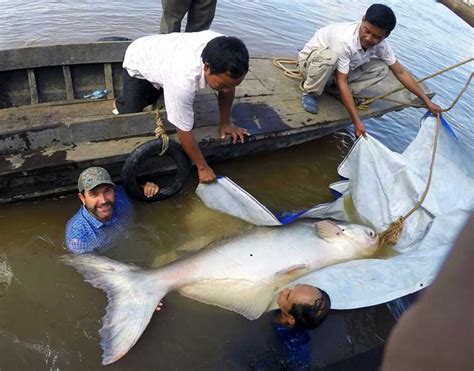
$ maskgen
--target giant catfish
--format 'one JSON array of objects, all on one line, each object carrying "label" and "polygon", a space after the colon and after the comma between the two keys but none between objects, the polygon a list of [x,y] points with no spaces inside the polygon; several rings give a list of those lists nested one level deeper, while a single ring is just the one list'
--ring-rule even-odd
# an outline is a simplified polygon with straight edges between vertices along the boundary
[{"label": "giant catfish", "polygon": [[92,254],[63,256],[62,261],[74,267],[84,275],[86,281],[107,293],[108,303],[100,332],[103,351],[102,364],[109,364],[123,357],[137,341],[145,329],[162,298],[169,292],[175,290],[190,298],[237,312],[251,320],[256,319],[268,309],[274,295],[284,286],[307,273],[332,265],[351,260],[372,256],[378,248],[378,235],[371,229],[364,226],[323,220],[316,222],[299,221],[284,227],[257,227],[249,232],[211,245],[195,254],[155,269],[146,270]]}]

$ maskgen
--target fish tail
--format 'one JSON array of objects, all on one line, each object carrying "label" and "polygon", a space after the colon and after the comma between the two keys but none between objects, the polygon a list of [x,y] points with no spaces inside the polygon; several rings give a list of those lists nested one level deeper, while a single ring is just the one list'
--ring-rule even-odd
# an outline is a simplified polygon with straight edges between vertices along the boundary
[{"label": "fish tail", "polygon": [[99,332],[103,351],[102,364],[106,365],[115,362],[126,354],[138,340],[147,326],[157,306],[170,289],[172,283],[158,279],[159,274],[155,271],[148,271],[104,257],[91,254],[66,255],[59,258],[63,263],[72,266],[84,276],[85,280],[95,287],[104,291],[108,299],[106,313],[102,321],[102,326]]}]

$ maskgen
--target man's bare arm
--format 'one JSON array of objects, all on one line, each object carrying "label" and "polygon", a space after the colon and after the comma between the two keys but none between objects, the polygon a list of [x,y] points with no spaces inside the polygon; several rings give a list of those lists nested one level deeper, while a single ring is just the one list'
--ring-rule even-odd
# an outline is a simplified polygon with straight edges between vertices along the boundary
[{"label": "man's bare arm", "polygon": [[341,97],[342,102],[346,109],[355,128],[354,129],[355,136],[358,137],[361,135],[365,137],[366,133],[365,125],[361,121],[358,111],[355,105],[353,97],[352,92],[348,84],[348,75],[340,72],[336,70],[336,81]]},{"label": "man's bare arm", "polygon": [[202,183],[208,183],[216,181],[216,176],[213,170],[207,163],[193,135],[190,131],[184,131],[177,128],[178,137],[182,145],[184,150],[191,159],[195,164],[198,170],[199,180]]},{"label": "man's bare arm", "polygon": [[249,134],[246,129],[233,125],[230,120],[231,110],[235,94],[235,87],[231,87],[227,92],[219,91],[218,96],[218,102],[220,114],[220,123],[219,132],[221,139],[224,139],[226,134],[232,135],[233,143],[235,144],[239,138],[242,144],[244,141],[244,136]]},{"label": "man's bare arm", "polygon": [[411,92],[421,99],[425,103],[427,107],[432,113],[436,114],[441,113],[442,109],[441,107],[433,103],[430,99],[424,92],[420,85],[419,85],[408,71],[397,61],[393,64],[389,66],[395,77]]}]

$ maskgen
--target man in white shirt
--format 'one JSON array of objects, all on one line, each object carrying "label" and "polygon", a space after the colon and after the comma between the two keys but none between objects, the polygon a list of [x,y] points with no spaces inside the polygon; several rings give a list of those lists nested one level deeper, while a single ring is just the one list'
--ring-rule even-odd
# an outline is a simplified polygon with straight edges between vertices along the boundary
[{"label": "man in white shirt", "polygon": [[144,107],[155,102],[163,92],[168,119],[176,128],[179,139],[185,151],[197,167],[200,182],[206,183],[213,182],[216,178],[214,171],[207,163],[191,131],[194,125],[194,115],[193,104],[196,93],[207,85],[212,89],[218,91],[218,102],[220,114],[219,134],[221,138],[231,134],[234,144],[239,140],[243,143],[245,135],[249,135],[247,130],[233,125],[230,120],[231,109],[235,93],[235,87],[242,82],[249,68],[249,55],[245,45],[239,38],[223,36],[210,30],[192,33],[175,33],[142,37],[131,43],[125,54],[123,65],[123,95],[116,99],[116,110],[121,114],[142,111]]},{"label": "man in white shirt", "polygon": [[318,99],[327,85],[336,84],[343,104],[347,110],[355,128],[354,132],[357,137],[366,135],[366,129],[360,118],[355,104],[353,95],[383,79],[388,73],[389,68],[394,75],[407,89],[420,98],[433,113],[440,113],[442,109],[431,101],[407,70],[399,63],[386,39],[395,27],[396,19],[392,10],[387,6],[380,4],[373,4],[367,10],[365,15],[360,22],[352,23],[338,23],[327,26],[317,31],[313,37],[300,52],[298,58],[298,70],[304,79],[303,86],[305,93],[302,97],[302,106],[306,111],[317,114],[318,110]]}]

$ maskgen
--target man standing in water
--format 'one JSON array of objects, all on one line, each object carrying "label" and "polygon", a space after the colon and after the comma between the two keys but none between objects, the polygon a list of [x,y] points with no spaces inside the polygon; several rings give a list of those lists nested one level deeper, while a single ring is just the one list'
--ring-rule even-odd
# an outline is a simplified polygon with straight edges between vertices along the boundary
[{"label": "man standing in water", "polygon": [[[84,170],[80,175],[78,181],[78,196],[83,205],[80,209],[68,222],[66,226],[66,246],[70,252],[77,254],[97,252],[103,250],[118,236],[123,235],[129,222],[133,215],[133,207],[123,188],[114,184],[106,169],[99,167],[91,167]],[[152,197],[159,191],[159,187],[154,183],[148,182],[143,186],[145,196]]]},{"label": "man standing in water", "polygon": [[181,23],[186,13],[188,13],[185,32],[196,32],[208,30],[210,27],[215,14],[217,0],[161,0],[163,12],[160,27],[160,33],[163,34],[177,32],[181,32]]},{"label": "man standing in water", "polygon": [[218,103],[220,114],[219,134],[222,139],[227,135],[231,135],[234,143],[239,139],[243,144],[245,135],[249,135],[247,130],[233,125],[230,119],[230,115],[236,87],[242,82],[249,68],[249,55],[245,45],[239,38],[223,36],[210,30],[192,33],[176,33],[143,37],[132,42],[126,52],[123,64],[123,95],[115,100],[117,114],[141,112],[144,107],[155,102],[163,91],[168,120],[176,127],[179,139],[185,151],[198,168],[199,182],[206,183],[215,181],[216,176],[212,168],[207,163],[191,131],[194,125],[194,117],[193,102],[198,89],[203,89],[206,85],[218,92]]},{"label": "man standing in water", "polygon": [[337,85],[330,90],[337,90],[355,128],[354,132],[357,137],[366,135],[366,129],[360,118],[354,99],[353,94],[357,94],[362,90],[382,80],[388,73],[388,68],[392,71],[395,77],[411,92],[420,98],[426,105],[429,110],[435,114],[440,113],[442,109],[431,101],[411,75],[398,61],[386,39],[395,27],[396,23],[396,18],[392,10],[387,6],[380,4],[373,4],[367,10],[365,15],[360,22],[331,24],[317,31],[301,51],[298,57],[298,70],[304,79],[303,86],[305,93],[302,97],[302,106],[308,112],[316,114],[318,110],[318,100],[327,85]]}]

